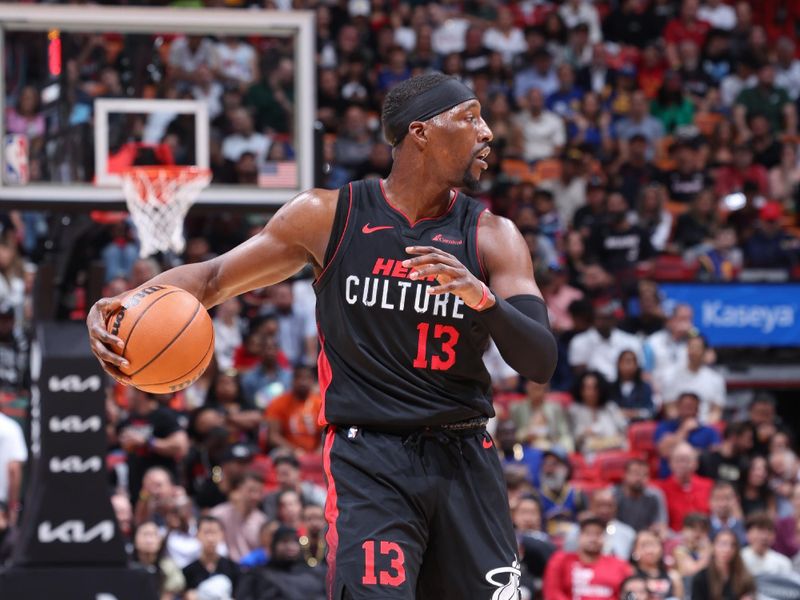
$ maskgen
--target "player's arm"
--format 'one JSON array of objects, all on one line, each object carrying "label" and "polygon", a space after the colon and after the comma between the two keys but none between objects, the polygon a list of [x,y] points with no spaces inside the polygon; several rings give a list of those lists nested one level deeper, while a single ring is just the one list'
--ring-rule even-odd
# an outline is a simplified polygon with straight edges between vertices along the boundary
[{"label": "player's arm", "polygon": [[412,247],[407,249],[409,253],[422,255],[405,261],[403,266],[412,267],[418,272],[412,278],[436,275],[440,284],[429,291],[434,294],[450,292],[460,296],[468,306],[478,311],[481,319],[495,342],[502,357],[515,371],[527,378],[540,383],[549,381],[557,363],[557,343],[550,329],[546,306],[534,278],[530,253],[522,235],[510,220],[485,212],[479,222],[480,253],[487,272],[490,288],[477,278],[451,254],[432,247]]},{"label": "player's arm", "polygon": [[[194,295],[207,309],[230,298],[251,290],[280,282],[297,272],[310,260],[319,266],[323,259],[334,217],[338,191],[315,189],[300,194],[282,207],[259,233],[230,251],[209,261],[176,267],[158,275],[143,285],[164,284],[179,287]],[[108,332],[105,325],[109,317],[122,303],[121,296],[100,299],[90,310],[87,319],[92,350],[107,372],[122,382],[127,382],[127,378],[116,368],[123,363],[122,357],[110,351],[107,346],[123,346],[122,341]]]}]

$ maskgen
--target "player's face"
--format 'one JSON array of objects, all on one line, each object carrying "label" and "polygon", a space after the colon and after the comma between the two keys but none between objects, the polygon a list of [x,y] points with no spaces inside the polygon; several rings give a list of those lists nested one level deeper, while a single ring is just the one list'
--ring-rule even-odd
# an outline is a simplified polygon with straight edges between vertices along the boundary
[{"label": "player's face", "polygon": [[493,138],[491,130],[481,116],[481,106],[477,100],[471,100],[458,105],[437,118],[439,127],[433,129],[431,139],[437,155],[441,153],[440,161],[455,186],[467,188],[473,190],[477,188],[481,172],[489,168],[485,159],[488,154],[489,144]]}]

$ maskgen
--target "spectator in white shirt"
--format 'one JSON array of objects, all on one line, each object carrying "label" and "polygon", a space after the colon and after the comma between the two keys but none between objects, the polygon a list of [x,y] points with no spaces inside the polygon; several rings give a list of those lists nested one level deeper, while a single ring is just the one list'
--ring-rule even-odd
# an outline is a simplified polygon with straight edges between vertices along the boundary
[{"label": "spectator in white shirt", "polygon": [[10,521],[15,525],[19,501],[23,466],[28,457],[27,448],[22,429],[18,423],[0,412],[0,501],[6,504],[10,510]]},{"label": "spectator in white shirt", "polygon": [[521,144],[523,151],[523,156],[526,161],[535,161],[559,155],[566,141],[566,130],[563,120],[553,112],[545,109],[545,99],[541,90],[534,88],[529,91],[527,97],[529,108],[516,114],[514,120],[518,128],[516,133],[522,137]]},{"label": "spectator in white shirt", "polygon": [[220,305],[217,309],[213,322],[215,338],[215,354],[219,369],[223,371],[233,368],[233,360],[235,351],[242,343],[242,321],[240,317],[241,306],[237,298],[231,298]]},{"label": "spectator in white shirt", "polygon": [[685,366],[677,365],[665,370],[663,378],[658,387],[661,391],[661,398],[669,413],[672,405],[683,392],[690,392],[696,394],[701,400],[699,420],[703,423],[716,423],[721,419],[726,400],[726,386],[723,377],[705,364],[705,358],[707,346],[704,337],[697,335],[690,338],[687,343],[687,362]]},{"label": "spectator in white shirt", "polygon": [[170,77],[184,82],[195,83],[198,67],[203,66],[209,68],[213,67],[214,55],[214,43],[209,38],[197,35],[190,35],[175,39],[170,46],[168,61]]},{"label": "spectator in white shirt", "polygon": [[221,41],[216,44],[214,55],[214,70],[217,77],[221,80],[236,86],[243,92],[256,80],[258,74],[257,67],[257,58],[255,50],[251,45],[235,37],[221,37]]},{"label": "spectator in white shirt", "polygon": [[589,40],[592,44],[597,43],[602,41],[602,33],[598,11],[589,0],[568,0],[561,5],[558,11],[567,28],[571,29],[581,23],[587,24],[589,30]]},{"label": "spectator in white shirt", "polygon": [[672,313],[666,323],[664,328],[652,334],[645,339],[645,352],[648,370],[652,373],[654,381],[659,382],[663,380],[664,375],[667,370],[676,366],[685,366],[687,361],[687,341],[693,326],[693,310],[691,306],[686,304],[677,304],[673,309]]},{"label": "spectator in white shirt", "polygon": [[784,88],[787,92],[792,101],[796,101],[800,96],[800,59],[795,58],[795,42],[791,39],[787,37],[780,37],[776,44],[776,57],[777,61],[775,79],[775,86]]},{"label": "spectator in white shirt", "polygon": [[234,132],[223,140],[222,153],[225,159],[236,163],[244,152],[250,152],[255,155],[259,165],[265,161],[271,144],[270,138],[263,134],[255,131],[253,119],[245,108],[238,108],[231,112],[231,121]]},{"label": "spectator in white shirt", "polygon": [[568,353],[568,362],[578,376],[587,370],[599,371],[608,381],[616,379],[617,361],[620,353],[624,350],[632,350],[641,364],[643,355],[642,347],[638,338],[617,328],[617,313],[622,310],[617,302],[609,302],[595,310],[594,326],[588,330],[575,336],[570,343]]},{"label": "spectator in white shirt", "polygon": [[720,29],[730,31],[736,27],[737,21],[736,13],[733,7],[720,0],[707,0],[699,9],[697,15],[699,20],[707,22],[715,29]]},{"label": "spectator in white shirt", "polygon": [[496,26],[488,29],[485,33],[483,39],[484,46],[493,51],[498,52],[502,55],[504,64],[511,65],[515,57],[527,50],[527,43],[522,31],[518,27],[514,27],[513,16],[509,8],[505,6],[499,6],[497,13]]},{"label": "spectator in white shirt", "polygon": [[793,573],[792,564],[789,558],[771,549],[775,539],[775,525],[773,520],[767,513],[752,513],[748,518],[746,524],[746,533],[748,546],[741,550],[741,558],[752,576],[756,577],[763,574],[776,575],[788,575]]}]

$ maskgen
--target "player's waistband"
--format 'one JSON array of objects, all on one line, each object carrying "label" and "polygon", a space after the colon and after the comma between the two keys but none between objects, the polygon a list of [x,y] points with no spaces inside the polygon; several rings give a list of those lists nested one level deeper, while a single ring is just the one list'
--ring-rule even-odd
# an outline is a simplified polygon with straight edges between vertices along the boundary
[{"label": "player's waistband", "polygon": [[338,427],[346,431],[355,429],[356,430],[379,433],[388,435],[407,436],[416,434],[420,434],[442,432],[448,432],[466,435],[485,431],[489,419],[485,417],[477,417],[475,418],[445,424],[426,426],[402,426],[396,427],[389,425],[330,425],[333,427]]}]

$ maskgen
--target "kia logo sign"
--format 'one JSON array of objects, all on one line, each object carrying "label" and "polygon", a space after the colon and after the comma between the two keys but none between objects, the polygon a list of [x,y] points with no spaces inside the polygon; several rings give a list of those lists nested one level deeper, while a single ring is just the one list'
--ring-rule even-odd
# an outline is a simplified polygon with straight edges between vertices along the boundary
[{"label": "kia logo sign", "polygon": [[50,458],[49,467],[51,473],[74,473],[99,472],[103,467],[103,460],[98,456],[94,456],[84,460],[77,456],[74,455],[61,458],[57,457]]},{"label": "kia logo sign", "polygon": [[93,416],[83,419],[76,415],[69,415],[64,417],[51,417],[49,421],[49,431],[53,433],[84,433],[88,431],[95,432],[100,431],[102,426],[102,421],[100,416]]},{"label": "kia logo sign", "polygon": [[52,392],[58,392],[79,393],[89,391],[95,392],[101,389],[102,383],[100,376],[96,375],[83,379],[78,375],[68,375],[63,377],[51,376],[48,382],[48,389]]},{"label": "kia logo sign", "polygon": [[103,542],[108,542],[114,537],[114,523],[110,520],[105,520],[92,527],[87,530],[86,524],[78,520],[70,520],[64,522],[54,528],[50,521],[45,521],[40,524],[38,528],[38,541],[44,544],[48,544],[57,542],[66,543],[76,543],[81,544],[91,542],[98,538]]}]

